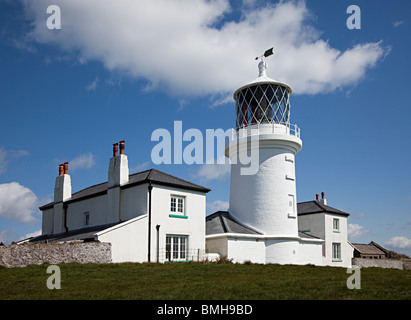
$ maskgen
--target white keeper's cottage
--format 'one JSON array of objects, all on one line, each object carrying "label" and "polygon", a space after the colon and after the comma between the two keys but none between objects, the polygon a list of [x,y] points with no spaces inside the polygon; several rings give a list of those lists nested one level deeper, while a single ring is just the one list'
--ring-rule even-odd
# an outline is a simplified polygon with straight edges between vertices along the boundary
[{"label": "white keeper's cottage", "polygon": [[[347,213],[327,205],[324,193],[312,201],[297,203],[295,165],[297,153],[302,149],[301,130],[290,122],[290,106],[291,86],[269,78],[266,73],[267,65],[263,58],[259,64],[259,74],[258,78],[234,92],[236,111],[236,127],[233,131],[233,137],[226,145],[225,154],[231,161],[230,202],[228,211],[219,211],[206,217],[206,195],[209,189],[153,169],[130,175],[124,141],[113,145],[113,156],[110,160],[107,182],[93,186],[72,194],[68,163],[59,166],[59,174],[55,181],[54,201],[39,208],[43,212],[42,235],[29,240],[30,242],[49,241],[96,241],[112,243],[112,262],[157,262],[199,260],[218,256],[242,262],[289,264],[310,264],[324,266],[350,267],[354,249],[347,239]],[[245,158],[254,151],[258,156],[256,174],[243,174],[246,167],[236,160]],[[257,147],[251,141],[258,142]]]},{"label": "white keeper's cottage", "polygon": [[71,192],[71,179],[68,173],[68,162],[59,166],[59,175],[56,179],[54,197],[55,201],[39,208],[43,212],[42,235],[30,240],[31,242],[46,241],[96,241],[112,243],[112,262],[154,262],[200,260],[204,258],[205,244],[205,217],[206,195],[210,190],[206,188],[153,169],[129,175],[128,160],[125,154],[125,141],[120,141],[120,154],[118,154],[118,144],[113,145],[113,157],[110,159],[107,182],[89,187],[73,194]]}]

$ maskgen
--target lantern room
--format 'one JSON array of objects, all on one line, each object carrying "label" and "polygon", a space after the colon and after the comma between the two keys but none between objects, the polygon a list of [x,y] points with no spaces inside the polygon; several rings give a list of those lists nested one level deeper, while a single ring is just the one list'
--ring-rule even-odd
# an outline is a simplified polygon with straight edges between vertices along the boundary
[{"label": "lantern room", "polygon": [[290,123],[290,96],[292,92],[291,88],[287,85],[268,78],[266,74],[267,64],[263,59],[259,64],[259,77],[250,83],[237,90],[234,94],[234,99],[236,103],[236,129],[244,128],[252,125],[263,124],[281,124],[289,127]]}]

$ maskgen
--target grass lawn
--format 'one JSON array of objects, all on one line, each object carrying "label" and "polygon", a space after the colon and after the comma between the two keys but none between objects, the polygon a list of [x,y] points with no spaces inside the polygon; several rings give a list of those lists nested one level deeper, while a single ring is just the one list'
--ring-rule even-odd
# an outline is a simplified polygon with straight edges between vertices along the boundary
[{"label": "grass lawn", "polygon": [[411,271],[374,268],[361,269],[361,290],[349,290],[346,285],[349,275],[344,268],[280,265],[193,263],[145,264],[124,263],[100,265],[94,264],[61,264],[61,290],[49,290],[46,285],[47,279],[52,275],[46,273],[48,265],[9,269],[0,266],[0,300],[16,300],[20,299],[31,300],[41,299],[74,300],[80,299],[93,300],[121,299],[144,300],[282,300],[286,299],[319,300],[411,300]]}]

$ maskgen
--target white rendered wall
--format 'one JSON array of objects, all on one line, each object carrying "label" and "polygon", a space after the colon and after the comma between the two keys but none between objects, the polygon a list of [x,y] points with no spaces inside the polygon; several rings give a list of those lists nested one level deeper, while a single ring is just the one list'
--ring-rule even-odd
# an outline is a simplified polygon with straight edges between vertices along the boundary
[{"label": "white rendered wall", "polygon": [[[343,267],[347,268],[351,267],[352,263],[353,253],[353,248],[349,245],[348,240],[347,217],[339,215],[327,213],[325,216],[325,256],[323,259],[323,265]],[[333,243],[340,243],[341,247],[341,261],[332,258],[332,249]],[[333,230],[333,219],[339,219],[339,232],[337,231]]]},{"label": "white rendered wall", "polygon": [[54,216],[54,209],[52,208],[45,210],[42,213],[42,235],[48,234],[52,234],[53,230],[53,226],[54,222],[53,220]]},{"label": "white rendered wall", "polygon": [[148,202],[148,184],[143,184],[141,185],[137,185],[129,188],[125,188],[121,189],[121,199],[120,212],[121,220],[125,221],[133,218],[147,213],[148,207],[147,200]]},{"label": "white rendered wall", "polygon": [[207,253],[216,253],[221,257],[227,256],[228,258],[228,240],[226,236],[223,237],[213,238],[206,237],[206,249]]},{"label": "white rendered wall", "polygon": [[247,261],[251,261],[253,263],[259,263],[264,264],[266,260],[265,257],[265,241],[261,239],[243,238],[233,238],[229,237],[228,240],[228,253],[227,257],[233,260],[234,263],[243,263]]},{"label": "white rendered wall", "polygon": [[[229,210],[239,221],[268,235],[298,237],[298,227],[296,207],[297,199],[296,195],[295,162],[295,154],[303,147],[300,139],[294,136],[283,134],[258,134],[259,143],[257,150],[251,150],[251,146],[246,143],[246,138],[233,139],[230,143],[225,155],[229,155],[231,162],[235,161],[239,163],[231,165],[230,200],[230,206]],[[258,152],[259,170],[255,175],[241,175],[241,168],[248,167],[238,162],[237,153],[247,153]],[[232,147],[238,142],[237,148]]]},{"label": "white rendered wall", "polygon": [[304,265],[307,264],[312,264],[317,266],[321,266],[323,265],[322,252],[323,242],[319,241],[312,241],[303,239],[300,243],[299,245],[298,252],[298,264]]},{"label": "white rendered wall", "polygon": [[222,234],[220,235],[211,235],[206,237],[207,249],[208,253],[218,253],[221,257],[226,256],[234,262],[243,263],[250,260],[252,263],[273,264],[304,264],[322,265],[322,256],[321,254],[323,241],[315,239],[311,240],[299,238],[276,238],[267,236],[259,235],[229,234]]},{"label": "white rendered wall", "polygon": [[118,222],[108,218],[107,199],[107,194],[99,196],[74,202],[68,204],[67,213],[67,226],[69,231],[79,229],[86,227],[85,222],[85,214],[88,213],[89,215],[89,223],[88,227],[106,224],[116,222]]},{"label": "white rendered wall", "polygon": [[[188,255],[196,255],[199,248],[203,254],[205,250],[205,224],[206,198],[205,194],[201,192],[185,190],[164,186],[154,184],[152,191],[152,206],[151,229],[151,261],[156,261],[157,243],[157,233],[156,226],[160,224],[159,235],[159,244],[160,252],[164,253],[166,245],[166,235],[175,235],[188,236]],[[172,195],[181,196],[185,198],[184,204],[185,208],[184,217],[170,217],[170,214],[177,214],[170,211],[170,198]]]},{"label": "white rendered wall", "polygon": [[112,253],[112,263],[129,262],[143,262],[147,261],[147,214],[130,220],[100,232],[96,234],[96,238],[101,242],[106,242],[111,243]]},{"label": "white rendered wall", "polygon": [[298,264],[299,260],[298,259],[298,252],[299,242],[297,238],[284,238],[282,239],[268,239],[266,242],[266,263],[281,264]]}]

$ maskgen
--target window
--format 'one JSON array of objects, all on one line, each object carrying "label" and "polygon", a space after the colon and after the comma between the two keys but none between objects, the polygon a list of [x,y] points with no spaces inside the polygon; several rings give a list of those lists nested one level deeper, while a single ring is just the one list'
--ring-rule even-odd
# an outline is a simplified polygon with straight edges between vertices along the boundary
[{"label": "window", "polygon": [[187,247],[188,237],[186,236],[177,236],[167,235],[166,238],[166,260],[169,261],[171,256],[171,261],[186,261],[187,259]]},{"label": "window", "polygon": [[340,230],[339,219],[334,218],[333,221],[333,231],[335,232],[339,232]]},{"label": "window", "polygon": [[85,226],[89,226],[90,219],[90,215],[89,212],[85,212],[84,215]]},{"label": "window", "polygon": [[172,195],[170,199],[171,199],[170,204],[170,210],[171,212],[170,217],[176,217],[187,218],[187,216],[185,214],[185,197]]},{"label": "window", "polygon": [[332,257],[333,261],[341,261],[341,244],[339,243],[333,243],[332,246]]}]

